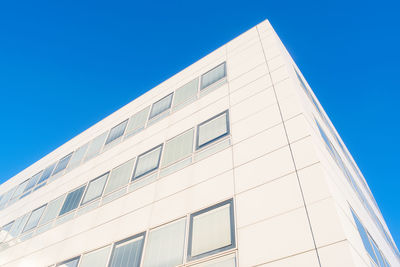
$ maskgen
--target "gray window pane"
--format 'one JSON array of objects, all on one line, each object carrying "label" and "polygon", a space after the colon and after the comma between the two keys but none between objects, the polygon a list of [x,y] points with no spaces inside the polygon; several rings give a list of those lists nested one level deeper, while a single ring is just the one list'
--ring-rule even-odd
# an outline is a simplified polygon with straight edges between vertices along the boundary
[{"label": "gray window pane", "polygon": [[117,139],[123,136],[125,129],[127,125],[128,120],[126,120],[111,129],[109,133],[108,137],[105,144],[108,144]]},{"label": "gray window pane", "polygon": [[175,91],[174,99],[174,103],[173,106],[175,107],[192,100],[196,99],[198,90],[198,77],[190,82],[181,87]]},{"label": "gray window pane", "polygon": [[13,197],[10,199],[14,199],[20,196],[24,191],[24,190],[29,182],[29,179],[25,181],[17,186],[17,188],[14,192]]},{"label": "gray window pane", "polygon": [[133,239],[121,241],[115,244],[115,245],[110,262],[109,267],[139,267],[140,263],[143,245],[144,239],[143,234],[142,236],[131,238]]},{"label": "gray window pane", "polygon": [[55,266],[66,267],[77,267],[79,262],[79,257],[75,257],[77,258],[70,259],[61,263],[60,263]]},{"label": "gray window pane", "polygon": [[225,63],[223,63],[219,65],[206,73],[202,75],[201,80],[201,89],[203,89],[214,83],[219,80],[226,76],[226,70]]},{"label": "gray window pane", "polygon": [[143,154],[138,157],[133,178],[133,180],[138,178],[158,168],[162,149],[162,145],[160,145],[147,152]]},{"label": "gray window pane", "polygon": [[64,201],[66,195],[65,194],[50,202],[49,202],[40,222],[39,225],[43,225],[57,217],[57,216]]},{"label": "gray window pane", "polygon": [[136,133],[140,130],[144,128],[148,115],[150,108],[150,106],[149,106],[144,109],[133,115],[129,120],[129,122],[127,126],[126,135],[127,137]]},{"label": "gray window pane", "polygon": [[80,267],[106,267],[107,265],[108,257],[111,247],[112,246],[108,246],[83,255],[81,260]]},{"label": "gray window pane", "polygon": [[173,93],[171,93],[158,101],[154,103],[151,110],[149,119],[151,119],[167,110],[171,107],[171,103],[173,95]]},{"label": "gray window pane", "polygon": [[228,112],[226,111],[202,123],[198,126],[197,135],[197,148],[200,148],[230,133],[229,132]]},{"label": "gray window pane", "polygon": [[107,136],[107,132],[104,132],[104,133],[95,138],[90,142],[84,161],[86,161],[98,155],[100,152]]},{"label": "gray window pane", "polygon": [[67,170],[70,170],[80,165],[81,162],[83,158],[84,157],[89,144],[90,143],[86,143],[86,144],[80,147],[76,150],[72,156],[68,165]]},{"label": "gray window pane", "polygon": [[42,171],[38,173],[31,177],[27,185],[24,190],[24,192],[28,191],[29,190],[35,186],[37,181],[38,181],[39,177],[42,175]]},{"label": "gray window pane", "polygon": [[371,243],[377,259],[378,259],[379,266],[385,267],[385,265],[382,257],[380,251],[377,246],[373,239],[372,239],[370,235],[368,235],[370,242]]},{"label": "gray window pane", "polygon": [[11,229],[10,229],[8,238],[5,240],[7,241],[18,236],[21,232],[29,217],[29,213],[28,213],[24,215],[15,220],[15,221]]},{"label": "gray window pane", "polygon": [[38,183],[39,184],[40,184],[48,179],[51,175],[56,164],[57,163],[53,163],[53,164],[49,166],[44,170],[42,175]]},{"label": "gray window pane", "polygon": [[15,187],[5,193],[4,195],[3,193],[3,196],[0,201],[0,209],[4,207],[10,199],[17,187]]},{"label": "gray window pane", "polygon": [[5,225],[1,228],[0,235],[0,243],[2,242],[9,237],[10,233],[9,233],[13,225],[14,221],[11,222]]},{"label": "gray window pane", "polygon": [[351,208],[352,215],[356,224],[357,228],[363,243],[366,250],[371,257],[376,263],[377,261],[377,260],[374,254],[373,249],[369,241],[368,235],[363,226],[356,215],[355,214]]},{"label": "gray window pane", "polygon": [[193,151],[193,143],[194,129],[190,129],[184,133],[166,142],[164,151],[163,155],[162,166],[165,166],[169,164],[177,161],[184,158],[185,157],[190,155]]},{"label": "gray window pane", "polygon": [[232,200],[229,200],[191,215],[189,246],[189,258],[193,259],[202,257],[235,247],[235,241],[233,217],[233,208]]},{"label": "gray window pane", "polygon": [[82,205],[95,199],[100,197],[102,195],[105,183],[106,183],[109,173],[107,173],[89,182],[88,187],[83,198]]},{"label": "gray window pane", "polygon": [[64,214],[77,208],[79,204],[83,194],[85,187],[86,186],[83,186],[69,193],[68,194],[59,214],[60,216]]},{"label": "gray window pane", "polygon": [[129,180],[130,180],[134,164],[134,159],[132,159],[117,167],[113,169],[111,173],[104,193],[105,195],[127,184],[128,184]]},{"label": "gray window pane", "polygon": [[156,267],[160,266],[167,267],[171,267],[176,266],[183,263],[184,246],[185,238],[185,234],[186,220],[182,219],[175,222],[170,223],[166,225],[150,231],[145,251],[144,267]]},{"label": "gray window pane", "polygon": [[63,158],[59,160],[59,161],[53,173],[53,175],[63,170],[67,167],[68,163],[70,160],[72,156],[72,153],[69,154]]},{"label": "gray window pane", "polygon": [[23,232],[30,230],[36,227],[37,226],[40,219],[46,207],[46,205],[43,206],[33,211],[32,212],[24,228]]}]

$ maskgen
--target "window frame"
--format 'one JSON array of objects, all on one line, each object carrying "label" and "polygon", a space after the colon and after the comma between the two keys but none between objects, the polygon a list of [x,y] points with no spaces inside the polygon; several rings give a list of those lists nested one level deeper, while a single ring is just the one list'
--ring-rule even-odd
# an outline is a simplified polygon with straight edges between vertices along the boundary
[{"label": "window frame", "polygon": [[[173,101],[174,96],[174,92],[172,92],[170,93],[158,100],[152,104],[148,115],[148,122],[158,117],[165,112],[171,109]],[[167,98],[170,97],[171,97],[171,100],[167,109],[166,109],[161,112],[154,115],[152,115],[153,110],[154,106],[154,105]]]},{"label": "window frame", "polygon": [[[82,195],[80,203],[79,202],[78,207],[84,206],[85,205],[98,199],[102,197],[107,183],[110,176],[110,171],[108,171],[104,173],[91,180],[85,185],[85,189],[83,194]],[[85,201],[85,199],[87,192],[89,189],[91,183],[97,180],[102,178],[104,175],[108,175],[107,176],[102,188],[101,193],[100,195],[92,199]]]},{"label": "window frame", "polygon": [[[211,255],[214,255],[219,253],[225,251],[232,249],[236,247],[236,240],[234,212],[234,205],[233,198],[226,200],[191,214],[190,214],[188,235],[187,248],[187,257],[186,261],[188,262],[207,257]],[[230,216],[230,222],[231,230],[230,228],[231,236],[231,243],[230,245],[218,248],[193,256],[191,254],[192,247],[193,241],[193,219],[197,216],[226,205],[229,204]]]},{"label": "window frame", "polygon": [[[158,169],[159,169],[161,161],[163,150],[163,143],[160,144],[150,149],[136,157],[136,160],[132,176],[130,182],[133,182],[146,175]],[[137,167],[141,156],[145,155],[154,150],[158,149],[159,147],[160,149],[160,155],[158,159],[157,166],[154,168],[147,171],[143,173],[138,176],[136,176]]]},{"label": "window frame", "polygon": [[[108,145],[109,145],[115,141],[124,137],[125,133],[129,120],[129,118],[128,118],[111,128],[108,132],[108,134],[104,144],[104,147]],[[114,129],[122,125],[125,124],[125,126],[120,136],[117,137],[111,140],[109,140],[110,137],[112,133],[113,129]]]},{"label": "window frame", "polygon": [[140,254],[139,266],[141,266],[142,258],[143,260],[143,255],[144,247],[146,239],[146,231],[140,233],[121,240],[113,243],[112,245],[111,252],[108,259],[108,263],[107,266],[110,267],[111,267],[112,260],[115,253],[116,247],[121,244],[128,242],[128,241],[136,239],[142,237],[142,242],[140,248],[139,254]]},{"label": "window frame", "polygon": [[76,267],[77,266],[79,266],[81,256],[79,255],[75,257],[74,257],[58,263],[54,266],[56,267],[61,266],[69,262],[73,261],[78,260],[77,263]]},{"label": "window frame", "polygon": [[[229,115],[229,111],[228,109],[216,115],[197,125],[196,130],[196,151],[202,148],[207,146],[212,143],[226,136],[230,135],[230,124]],[[226,126],[227,130],[226,133],[225,133],[210,140],[200,145],[199,144],[200,131],[200,127],[219,117],[224,114],[225,114],[226,118]]]},{"label": "window frame", "polygon": [[[199,90],[200,92],[215,84],[221,80],[227,77],[227,72],[226,61],[224,61],[201,75],[200,76],[200,83]],[[203,87],[203,76],[211,72],[221,66],[222,65],[224,65],[224,76],[210,84],[205,87]]]},{"label": "window frame", "polygon": [[[59,160],[58,161],[55,167],[54,168],[52,173],[51,176],[53,176],[59,173],[61,173],[66,170],[70,161],[72,157],[74,152],[72,152],[63,157]],[[66,164],[63,169],[58,169],[59,165],[62,161],[66,159],[67,158],[69,158]]]}]

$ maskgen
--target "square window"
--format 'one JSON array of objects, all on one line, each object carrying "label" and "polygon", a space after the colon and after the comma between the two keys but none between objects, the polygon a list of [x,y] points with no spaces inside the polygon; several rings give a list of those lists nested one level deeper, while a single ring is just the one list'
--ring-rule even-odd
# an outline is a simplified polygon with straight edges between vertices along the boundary
[{"label": "square window", "polygon": [[229,125],[229,115],[228,111],[225,111],[198,125],[197,130],[197,146],[196,144],[197,149],[201,148],[227,135],[228,135],[230,130]]},{"label": "square window", "polygon": [[191,129],[167,141],[165,145],[162,162],[161,166],[166,166],[190,155],[193,151],[193,143],[194,129]]},{"label": "square window", "polygon": [[144,109],[133,115],[129,120],[126,131],[126,137],[132,136],[144,128],[148,117],[149,109],[150,111],[150,106],[149,106]]},{"label": "square window", "polygon": [[81,205],[83,205],[93,200],[98,198],[102,195],[104,188],[106,182],[109,174],[108,172],[94,179],[95,180],[90,181],[87,187],[87,189],[83,198]]},{"label": "square window", "polygon": [[23,232],[29,231],[37,226],[40,219],[46,207],[46,205],[44,205],[32,211],[32,212],[24,228]]},{"label": "square window", "polygon": [[72,153],[69,154],[63,158],[59,160],[59,161],[55,169],[54,170],[53,175],[54,175],[59,172],[65,169],[67,166],[72,156]]},{"label": "square window", "polygon": [[132,177],[132,173],[134,165],[134,159],[133,159],[126,162],[115,168],[111,171],[110,177],[108,180],[104,194],[105,195],[106,195],[116,190],[129,183],[130,178]]},{"label": "square window", "polygon": [[63,195],[51,201],[47,204],[47,207],[39,223],[39,225],[43,225],[57,217],[57,216],[64,201],[66,194]]},{"label": "square window", "polygon": [[133,176],[132,181],[157,169],[159,165],[162,148],[162,144],[140,155],[137,160],[134,173]]},{"label": "square window", "polygon": [[186,103],[189,103],[197,98],[198,87],[199,79],[197,78],[179,88],[175,91],[174,100],[173,106],[176,107],[182,106]]},{"label": "square window", "polygon": [[60,216],[73,210],[77,208],[81,200],[85,187],[86,186],[81,186],[81,187],[69,193],[68,194],[63,205],[59,214],[59,216]]},{"label": "square window", "polygon": [[195,213],[191,215],[190,220],[189,240],[188,249],[188,259],[193,260],[227,250],[235,247],[235,237],[233,211],[233,201],[231,199]]},{"label": "square window", "polygon": [[80,259],[79,255],[78,257],[76,257],[72,259],[67,260],[56,265],[56,267],[77,267]]},{"label": "square window", "polygon": [[85,254],[82,257],[79,267],[106,267],[111,246],[107,246]]},{"label": "square window", "polygon": [[107,132],[104,132],[104,133],[98,136],[91,141],[87,150],[84,161],[85,162],[96,156],[100,153],[104,143],[107,136]]},{"label": "square window", "polygon": [[170,109],[172,101],[173,93],[171,93],[153,104],[152,107],[150,114],[149,120],[159,115],[169,109]]},{"label": "square window", "polygon": [[49,166],[45,169],[44,170],[37,184],[37,185],[41,184],[48,179],[51,175],[56,165],[56,163],[53,163],[53,164]]},{"label": "square window", "polygon": [[124,266],[135,267],[139,267],[141,259],[144,241],[144,233],[118,242],[114,246],[109,265],[109,267],[120,267]]},{"label": "square window", "polygon": [[84,157],[89,144],[90,143],[87,143],[77,149],[73,154],[68,165],[67,170],[68,171],[80,165],[81,162],[83,158]]},{"label": "square window", "polygon": [[27,185],[24,190],[24,193],[31,189],[32,188],[36,185],[36,183],[42,174],[42,172],[40,172],[31,177]]},{"label": "square window", "polygon": [[212,69],[201,76],[201,90],[202,90],[214,83],[218,81],[226,76],[226,66],[225,62],[221,64]]},{"label": "square window", "polygon": [[106,145],[114,141],[123,136],[124,133],[128,122],[128,120],[126,120],[111,129],[108,136],[106,141],[105,143]]}]

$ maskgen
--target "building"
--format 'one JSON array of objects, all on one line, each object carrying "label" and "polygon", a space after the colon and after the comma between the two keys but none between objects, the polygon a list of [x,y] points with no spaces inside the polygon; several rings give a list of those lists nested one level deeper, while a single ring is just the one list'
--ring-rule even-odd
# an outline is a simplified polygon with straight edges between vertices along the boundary
[{"label": "building", "polygon": [[219,267],[246,266],[278,267],[289,266],[325,267],[352,266],[400,266],[399,253],[369,188],[363,176],[313,93],[268,21],[264,21],[130,103],[77,136],[0,186],[0,247],[0,265],[5,267],[56,266],[80,267],[169,266]]}]

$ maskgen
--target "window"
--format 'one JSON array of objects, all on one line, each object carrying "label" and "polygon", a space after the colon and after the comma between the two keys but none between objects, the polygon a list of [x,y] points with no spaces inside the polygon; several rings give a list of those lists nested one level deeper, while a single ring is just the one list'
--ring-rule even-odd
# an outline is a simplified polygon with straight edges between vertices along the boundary
[{"label": "window", "polygon": [[369,239],[368,235],[363,226],[359,220],[357,216],[351,208],[352,215],[356,224],[356,225],[362,241],[366,250],[372,259],[377,263],[377,260],[373,251],[373,249],[369,241]]},{"label": "window", "polygon": [[201,90],[202,90],[207,87],[225,77],[226,75],[226,66],[225,62],[221,64],[212,69],[201,76]]},{"label": "window", "polygon": [[69,154],[63,158],[59,160],[59,161],[53,173],[54,176],[55,174],[60,172],[66,168],[72,156],[72,153]]},{"label": "window", "polygon": [[28,219],[29,215],[29,213],[26,214],[16,219],[14,223],[13,224],[12,228],[10,229],[8,237],[5,241],[11,240],[13,238],[18,236],[21,232]]},{"label": "window", "polygon": [[133,135],[141,130],[145,127],[145,125],[148,115],[150,108],[150,106],[149,106],[135,114],[131,117],[127,126],[126,135],[128,137]]},{"label": "window", "polygon": [[55,199],[48,203],[47,208],[44,213],[39,223],[39,225],[43,225],[57,217],[58,214],[63,203],[65,198],[65,194]]},{"label": "window", "polygon": [[131,177],[134,164],[134,159],[132,159],[117,167],[112,170],[112,171],[105,190],[105,195],[119,188],[120,188],[128,183]]},{"label": "window", "polygon": [[88,186],[82,201],[81,205],[83,205],[101,196],[103,192],[105,184],[107,180],[109,173],[107,173],[89,182]]},{"label": "window", "polygon": [[229,122],[228,115],[229,117],[228,111],[224,111],[226,112],[221,113],[197,126],[197,149],[205,146],[212,142],[229,134]]},{"label": "window", "polygon": [[3,193],[3,196],[0,201],[0,208],[2,208],[6,205],[16,189],[16,187],[13,188],[5,193],[4,195]]},{"label": "window", "polygon": [[29,231],[37,226],[40,219],[46,207],[46,205],[43,206],[38,208],[33,211],[32,212],[24,228],[23,232]]},{"label": "window", "polygon": [[104,247],[83,255],[79,267],[106,267],[107,265],[108,256],[111,248],[111,246],[106,246],[108,247]]},{"label": "window", "polygon": [[139,267],[141,259],[141,256],[143,248],[144,238],[144,234],[142,234],[117,242],[114,247],[110,261],[109,267],[123,267],[127,266],[132,267]]},{"label": "window", "polygon": [[153,104],[152,107],[150,114],[149,120],[164,112],[170,108],[171,106],[172,99],[173,95],[173,93],[171,93]]},{"label": "window", "polygon": [[379,267],[380,266],[384,267],[385,265],[381,254],[380,251],[375,242],[369,234],[368,235],[370,242],[371,243],[377,259],[379,263]]},{"label": "window", "polygon": [[173,267],[182,264],[183,260],[185,237],[186,219],[181,219],[176,221],[155,229],[150,231],[148,237],[147,243],[145,251],[144,262],[143,267],[156,267],[160,266],[169,267]]},{"label": "window", "polygon": [[29,182],[29,179],[25,181],[17,186],[17,189],[15,190],[13,195],[11,199],[12,200],[20,196],[24,191],[24,190]]},{"label": "window", "polygon": [[83,194],[85,187],[86,186],[81,186],[81,187],[69,193],[68,194],[62,207],[59,216],[60,216],[64,214],[77,208],[79,204]]},{"label": "window", "polygon": [[235,247],[234,221],[233,218],[233,203],[231,199],[190,215],[190,226],[188,250],[188,258],[191,260],[199,258],[213,254]]},{"label": "window", "polygon": [[24,190],[24,193],[31,189],[32,188],[36,185],[36,183],[41,175],[42,175],[42,171],[38,173],[31,177],[27,185]]},{"label": "window", "polygon": [[1,228],[0,237],[0,243],[4,241],[6,239],[8,239],[9,233],[13,225],[14,221],[11,222],[5,225]]},{"label": "window", "polygon": [[86,143],[86,144],[80,147],[76,150],[75,151],[72,156],[68,165],[67,171],[68,170],[70,170],[78,166],[81,162],[85,154],[88,147],[89,143]]},{"label": "window", "polygon": [[40,184],[45,181],[50,177],[52,173],[54,168],[55,168],[56,163],[53,163],[53,164],[49,166],[45,169],[44,170],[42,175],[37,184],[39,185]]},{"label": "window", "polygon": [[108,144],[114,141],[123,136],[125,129],[127,125],[128,120],[126,120],[111,129],[108,136],[105,144],[107,145]]},{"label": "window", "polygon": [[196,99],[198,90],[198,82],[199,84],[198,77],[190,82],[179,88],[175,91],[173,107],[177,107]]},{"label": "window", "polygon": [[132,180],[134,180],[158,168],[162,149],[162,145],[160,145],[142,154],[143,155],[138,156],[134,173]]},{"label": "window", "polygon": [[100,152],[102,148],[104,143],[107,136],[107,132],[104,132],[104,133],[98,136],[91,141],[87,150],[84,161],[87,161],[92,158],[98,155]]},{"label": "window", "polygon": [[163,157],[162,164],[160,165],[164,166],[168,165],[171,163],[175,162],[188,156],[193,152],[193,141],[194,131],[195,130],[191,129],[182,134],[177,136],[166,142]]},{"label": "window", "polygon": [[71,259],[68,260],[60,263],[55,266],[59,267],[57,266],[62,267],[77,267],[79,262],[80,257],[78,255],[78,257]]}]

